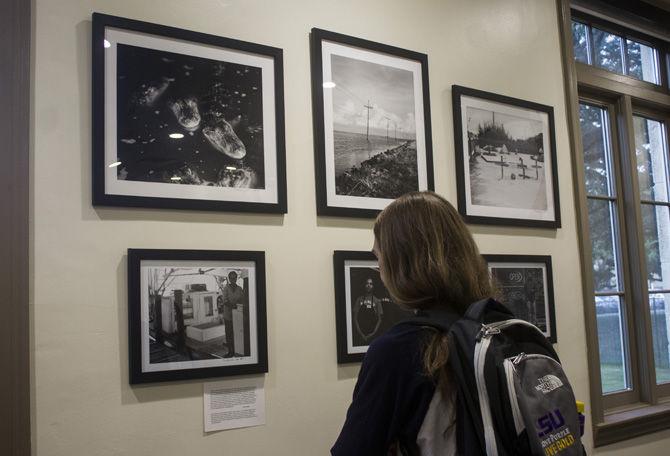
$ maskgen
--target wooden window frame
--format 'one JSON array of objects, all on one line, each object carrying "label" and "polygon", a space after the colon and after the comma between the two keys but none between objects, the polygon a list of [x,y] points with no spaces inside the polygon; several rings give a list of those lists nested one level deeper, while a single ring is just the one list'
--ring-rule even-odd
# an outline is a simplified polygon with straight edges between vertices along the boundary
[{"label": "wooden window frame", "polygon": [[[574,61],[572,37],[572,19],[583,22],[584,13],[574,11],[571,0],[557,0],[558,14],[566,92],[567,115],[570,134],[579,240],[582,253],[581,260],[587,351],[589,364],[591,420],[595,447],[601,446],[657,431],[670,428],[670,385],[657,385],[656,380],[648,298],[648,291],[642,278],[646,277],[646,263],[641,232],[641,205],[634,152],[635,146],[633,115],[642,112],[664,113],[662,119],[670,122],[670,91],[668,87],[668,44],[655,38],[617,26],[609,29],[623,37],[653,45],[658,50],[661,86]],[[617,212],[621,233],[621,255],[627,328],[629,332],[630,367],[633,390],[603,395],[600,374],[599,346],[594,296],[590,238],[579,113],[580,100],[606,108],[609,114],[612,155],[615,165],[616,193],[623,201]],[[602,29],[601,19],[592,23]]]},{"label": "wooden window frame", "polygon": [[[670,49],[668,42],[652,36],[591,15],[586,14],[583,10],[572,9],[571,19],[587,26],[589,32],[594,27],[622,38],[623,52],[622,56],[624,73],[615,72],[598,67],[595,63],[595,50],[593,46],[589,46],[590,53],[589,57],[593,63],[587,64],[579,62],[574,63],[599,71],[602,77],[608,78],[611,74],[619,77],[612,79],[658,91],[670,95],[668,70],[670,69],[668,63],[668,56]],[[654,48],[658,54],[658,73],[659,80],[658,84],[653,83],[627,75],[628,60],[627,43],[629,39]],[[588,39],[590,44],[592,39],[590,35]]]},{"label": "wooden window frame", "polygon": [[[658,121],[665,125],[666,145],[669,153],[666,159],[666,167],[670,166],[670,107],[665,112],[642,106],[635,105],[632,109],[632,116],[639,116]],[[659,402],[666,401],[670,402],[670,381],[669,383],[659,384],[656,385],[656,394]],[[638,199],[637,202],[640,207],[644,204],[650,204],[656,206],[666,206],[670,212],[670,197],[668,202],[663,202],[643,200],[639,195],[639,186],[638,184],[636,195]],[[644,291],[644,298],[647,305],[647,312],[650,313],[650,309],[648,307],[650,291],[647,286]],[[654,375],[655,373],[655,363],[653,349],[653,339],[652,342],[652,349],[650,354],[651,362],[654,366]],[[654,293],[670,293],[670,290],[654,290]],[[644,270],[644,278],[648,275]],[[643,265],[646,268],[646,260]],[[651,333],[649,337],[654,337]],[[633,139],[633,147],[634,145],[634,137]]]},{"label": "wooden window frame", "polygon": [[[579,97],[579,101],[604,109],[608,117],[609,142],[612,165],[613,197],[607,198],[584,194],[584,199],[587,204],[589,199],[603,199],[615,202],[616,212],[615,240],[614,245],[619,262],[617,272],[619,283],[619,291],[608,293],[597,292],[594,288],[592,274],[588,285],[589,301],[585,301],[585,305],[594,305],[595,297],[606,295],[619,296],[623,305],[621,309],[624,314],[624,337],[628,340],[624,349],[629,371],[629,381],[632,389],[609,393],[598,393],[602,396],[603,406],[607,410],[620,407],[640,400],[637,387],[640,383],[639,370],[636,357],[631,355],[637,352],[637,344],[629,337],[632,332],[631,324],[635,316],[631,293],[629,263],[630,265],[627,231],[627,225],[624,196],[621,149],[619,142],[619,129],[617,121],[617,102],[590,93]],[[588,239],[588,248],[582,251],[590,253],[584,255],[590,263],[591,248],[590,237],[590,231],[585,234]],[[593,381],[597,381],[601,386],[600,368],[590,376]],[[579,155],[575,160],[580,160],[582,177],[584,174],[581,148]],[[584,227],[589,230],[588,221],[588,206]],[[598,366],[600,366],[600,354],[597,350]],[[585,182],[584,176],[581,181]]]},{"label": "wooden window frame", "polygon": [[30,371],[29,272],[29,253],[30,137],[31,29],[32,25],[31,8],[32,2],[21,0],[3,0],[0,7],[0,97],[0,135],[2,142],[0,149],[0,180],[2,187],[0,194],[0,212],[3,218],[0,224],[0,289],[3,293],[0,302],[0,359],[2,359],[3,371],[0,377],[0,454],[11,456],[30,456],[31,450],[30,394],[31,388]]}]

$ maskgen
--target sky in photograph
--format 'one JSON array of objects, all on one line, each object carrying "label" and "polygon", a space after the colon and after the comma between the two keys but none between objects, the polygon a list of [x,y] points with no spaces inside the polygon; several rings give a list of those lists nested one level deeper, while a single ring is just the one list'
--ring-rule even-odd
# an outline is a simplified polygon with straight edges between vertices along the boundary
[{"label": "sky in photograph", "polygon": [[395,125],[398,129],[398,136],[415,135],[414,92],[413,73],[405,70],[337,55],[331,55],[332,80],[336,85],[333,89],[333,111],[335,130],[359,133],[366,133],[367,110],[364,106],[368,104],[373,107],[370,111],[370,132],[379,135],[386,135],[388,123],[390,136],[395,134]]},{"label": "sky in photograph", "polygon": [[[207,291],[219,291],[215,276],[227,277],[229,272],[234,271],[238,274],[238,285],[242,285],[241,278],[248,277],[248,271],[244,268],[215,268],[209,267],[205,264],[200,268],[175,268],[176,270],[172,275],[165,288],[164,296],[171,296],[175,290],[185,290],[189,284],[205,284]],[[165,274],[170,271],[171,267],[149,268],[149,271],[158,270],[158,275],[159,285],[165,278]]]},{"label": "sky in photograph", "polygon": [[477,133],[479,124],[491,123],[495,116],[495,123],[499,125],[502,124],[512,139],[526,139],[537,135],[542,132],[542,122],[538,120],[532,120],[507,114],[496,112],[494,116],[492,111],[471,107],[467,107],[467,116],[468,132]]}]

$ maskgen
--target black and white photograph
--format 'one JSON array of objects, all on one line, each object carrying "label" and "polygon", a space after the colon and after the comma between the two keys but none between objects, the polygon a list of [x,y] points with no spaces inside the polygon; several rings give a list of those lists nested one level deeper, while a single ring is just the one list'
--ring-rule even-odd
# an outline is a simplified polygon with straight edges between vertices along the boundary
[{"label": "black and white photograph", "polygon": [[560,217],[554,133],[553,111],[552,107],[458,86],[452,86],[454,113],[459,210],[469,223],[491,224],[556,228],[560,227]]},{"label": "black and white photograph", "polygon": [[130,383],[137,383],[267,372],[267,356],[265,318],[264,256],[262,252],[145,250],[128,249],[129,269]]},{"label": "black and white photograph", "polygon": [[285,175],[282,78],[282,53],[279,49],[94,13],[94,204],[262,212],[285,212]]},{"label": "black and white photograph", "polygon": [[430,136],[430,113],[428,95],[427,56],[423,54],[318,29],[312,29],[312,73],[318,215],[372,217],[394,199],[410,191],[433,189],[432,160],[432,148]]},{"label": "black and white photograph", "polygon": [[551,257],[539,255],[482,255],[487,262],[491,278],[499,294],[499,301],[512,311],[517,318],[530,322],[539,328],[552,343],[557,343]]},{"label": "black and white photograph", "polygon": [[334,256],[338,363],[361,362],[371,342],[384,333],[397,323],[413,316],[413,311],[403,309],[395,304],[380,278],[378,262],[371,252],[359,251],[335,251]]}]

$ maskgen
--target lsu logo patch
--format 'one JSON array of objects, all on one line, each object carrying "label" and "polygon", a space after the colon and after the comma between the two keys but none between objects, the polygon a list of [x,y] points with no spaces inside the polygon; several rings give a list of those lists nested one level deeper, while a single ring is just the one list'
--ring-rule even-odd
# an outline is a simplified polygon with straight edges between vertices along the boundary
[{"label": "lsu logo patch", "polygon": [[554,411],[547,414],[538,419],[537,423],[537,427],[540,432],[538,433],[538,437],[543,437],[551,433],[552,431],[560,429],[565,424],[565,420],[562,415],[559,409],[555,409]]}]

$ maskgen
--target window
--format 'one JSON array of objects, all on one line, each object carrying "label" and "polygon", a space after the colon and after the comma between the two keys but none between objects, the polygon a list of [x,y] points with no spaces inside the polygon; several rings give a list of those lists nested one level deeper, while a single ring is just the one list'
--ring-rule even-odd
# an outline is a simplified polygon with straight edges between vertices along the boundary
[{"label": "window", "polygon": [[186,297],[183,302],[183,318],[186,319],[193,319],[194,315],[193,304],[191,297]]},{"label": "window", "polygon": [[670,383],[670,355],[669,351],[670,307],[670,209],[668,177],[668,156],[667,128],[663,122],[635,114],[634,119],[635,149],[641,207],[644,249],[651,320],[657,383]]},{"label": "window", "polygon": [[606,108],[586,103],[580,103],[580,122],[582,137],[585,180],[593,273],[594,304],[596,311],[600,358],[601,386],[604,394],[631,389],[631,385],[629,372],[628,351],[625,334],[625,321],[624,296],[619,265],[621,256],[618,218],[620,199],[616,192],[610,136],[609,114]]},{"label": "window", "polygon": [[[603,98],[584,93],[579,96],[579,125],[582,145],[580,159],[582,165],[586,216],[582,223],[588,234],[591,249],[585,249],[591,266],[588,305],[593,305],[599,364],[599,387],[605,409],[643,403],[655,405],[670,397],[670,369],[670,208],[669,161],[667,117],[660,113],[654,116],[640,107],[640,113],[632,104],[630,112]],[[619,122],[619,136],[613,133],[613,119],[621,119],[630,118],[631,148],[621,147],[626,138],[625,122]],[[651,344],[646,347],[640,335],[651,334]],[[649,352],[653,355],[650,366],[643,361]],[[649,313],[649,320],[642,317],[645,312]],[[653,377],[644,373],[654,371]]]},{"label": "window", "polygon": [[[670,43],[647,34],[642,23],[631,23],[635,28],[624,27],[633,15],[617,14],[608,22],[602,2],[595,17],[586,12],[587,2],[581,1],[573,10],[569,1],[561,0],[562,30],[567,89],[572,100],[570,113],[573,142],[573,164],[576,172],[583,283],[591,388],[591,407],[595,446],[599,446],[670,427],[670,150],[669,146],[670,102],[668,79]],[[669,21],[659,20],[653,36],[670,36]],[[670,12],[662,12],[658,17],[669,17]]]},{"label": "window", "polygon": [[577,62],[598,67],[613,72],[625,75],[657,85],[661,84],[659,59],[659,51],[652,45],[633,38],[621,33],[611,31],[604,27],[588,23],[572,20],[572,36],[574,57]]}]

